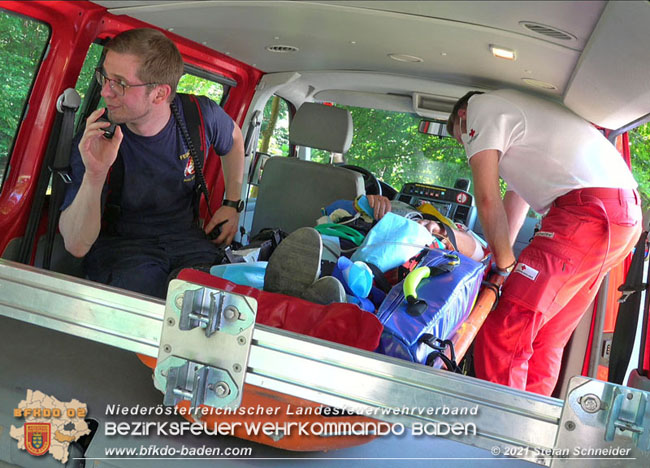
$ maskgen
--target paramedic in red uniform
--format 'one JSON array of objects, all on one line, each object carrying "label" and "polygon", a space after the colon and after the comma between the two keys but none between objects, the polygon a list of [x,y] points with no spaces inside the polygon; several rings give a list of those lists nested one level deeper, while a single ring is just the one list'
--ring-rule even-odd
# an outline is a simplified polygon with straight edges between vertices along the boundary
[{"label": "paramedic in red uniform", "polygon": [[[631,251],[641,232],[641,208],[634,178],[618,151],[594,126],[558,104],[511,90],[500,90],[487,93],[470,92],[455,104],[447,126],[449,133],[464,145],[473,175],[479,217],[498,272],[506,277],[498,307],[488,317],[475,342],[475,369],[478,378],[549,396],[556,385],[564,347],[596,293],[604,275]],[[530,208],[544,216],[541,226],[528,247],[515,259],[512,246]],[[501,198],[499,176],[508,184],[505,198]]]}]

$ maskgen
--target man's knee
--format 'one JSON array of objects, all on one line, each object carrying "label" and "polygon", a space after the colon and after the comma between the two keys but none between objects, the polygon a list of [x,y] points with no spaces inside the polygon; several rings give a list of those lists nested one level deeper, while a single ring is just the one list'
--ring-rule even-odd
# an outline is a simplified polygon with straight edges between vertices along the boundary
[{"label": "man's knee", "polygon": [[167,279],[169,272],[161,265],[148,265],[148,266],[125,269],[120,269],[109,272],[107,284],[116,287],[160,298],[165,298],[167,287]]}]

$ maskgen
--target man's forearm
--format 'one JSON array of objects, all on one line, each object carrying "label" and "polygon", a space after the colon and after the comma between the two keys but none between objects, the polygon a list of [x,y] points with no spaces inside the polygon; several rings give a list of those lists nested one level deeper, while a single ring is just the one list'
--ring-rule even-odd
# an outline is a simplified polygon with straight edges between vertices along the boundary
[{"label": "man's forearm", "polygon": [[497,266],[503,268],[510,266],[516,260],[511,245],[509,242],[508,222],[505,210],[500,200],[491,200],[483,203],[483,207],[479,205],[479,216],[487,242],[494,257]]},{"label": "man's forearm", "polygon": [[509,233],[509,238],[512,246],[514,244],[518,234],[526,218],[530,206],[518,195],[512,191],[507,191],[503,203],[508,221]]},{"label": "man's forearm", "polygon": [[239,200],[241,197],[244,167],[244,156],[243,138],[241,132],[236,125],[233,134],[233,145],[231,150],[227,154],[223,156],[222,162],[222,166],[224,174],[225,190],[225,197],[230,200]]},{"label": "man's forearm", "polygon": [[501,268],[505,268],[511,265],[515,259],[510,242],[508,220],[500,192],[498,172],[498,150],[485,150],[475,154],[470,160],[470,164],[475,184],[475,195],[479,216],[484,234],[494,257],[496,265]]},{"label": "man's forearm", "polygon": [[103,182],[93,181],[84,176],[78,192],[72,204],[60,214],[59,228],[64,240],[66,249],[73,255],[77,257],[82,257],[88,252],[98,237],[101,227],[101,193],[103,186]]}]

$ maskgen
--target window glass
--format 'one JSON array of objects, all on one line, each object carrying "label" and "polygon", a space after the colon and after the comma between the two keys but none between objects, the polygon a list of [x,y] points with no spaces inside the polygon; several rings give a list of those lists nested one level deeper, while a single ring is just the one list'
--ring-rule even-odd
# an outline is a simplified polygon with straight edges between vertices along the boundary
[{"label": "window glass", "polygon": [[642,206],[648,207],[650,203],[650,123],[647,123],[629,132],[630,149],[631,159],[632,171],[639,186],[639,190],[642,200]]},{"label": "window glass", "polygon": [[[360,166],[372,172],[377,178],[399,190],[407,182],[417,182],[449,187],[453,187],[457,178],[471,178],[471,173],[463,147],[452,138],[440,138],[418,132],[420,117],[413,114],[347,106],[338,106],[351,111],[354,129],[353,141],[349,150],[343,157],[344,163]],[[316,162],[330,163],[331,153],[327,151],[311,149],[311,159]],[[334,155],[334,162],[338,160],[339,155]]]},{"label": "window glass", "polygon": [[[77,113],[75,120],[75,128],[79,128],[78,125],[83,113],[83,111],[87,106],[86,100],[93,97],[89,95],[90,90],[95,86],[100,86],[95,83],[94,71],[98,67],[103,51],[103,46],[93,42],[90,47],[76,83],[75,88],[82,100],[80,109]],[[104,104],[102,99],[100,106],[101,108]]]},{"label": "window glass", "polygon": [[278,96],[274,96],[267,103],[264,109],[263,119],[258,147],[257,151],[274,156],[289,156],[289,107],[287,102]]},{"label": "window glass", "polygon": [[0,151],[0,187],[9,171],[9,158],[35,76],[37,70],[42,60],[44,51],[49,39],[49,26],[31,19],[0,10]]},{"label": "window glass", "polygon": [[198,95],[202,95],[210,98],[218,103],[221,103],[224,93],[224,85],[220,83],[186,73],[182,76],[177,88],[177,92]]}]

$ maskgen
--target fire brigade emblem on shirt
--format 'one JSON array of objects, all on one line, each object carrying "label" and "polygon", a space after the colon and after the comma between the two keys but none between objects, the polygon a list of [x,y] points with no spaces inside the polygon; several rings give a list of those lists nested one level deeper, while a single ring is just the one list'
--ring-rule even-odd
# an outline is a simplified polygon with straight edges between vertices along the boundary
[{"label": "fire brigade emblem on shirt", "polygon": [[30,455],[39,456],[44,455],[50,449],[51,435],[51,427],[50,423],[26,423],[24,426],[25,448]]},{"label": "fire brigade emblem on shirt", "polygon": [[194,164],[192,158],[188,158],[186,166],[184,172],[184,176],[187,177],[194,175],[195,171]]}]

